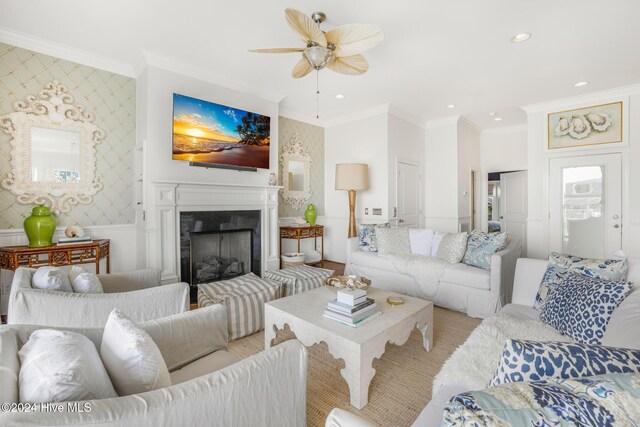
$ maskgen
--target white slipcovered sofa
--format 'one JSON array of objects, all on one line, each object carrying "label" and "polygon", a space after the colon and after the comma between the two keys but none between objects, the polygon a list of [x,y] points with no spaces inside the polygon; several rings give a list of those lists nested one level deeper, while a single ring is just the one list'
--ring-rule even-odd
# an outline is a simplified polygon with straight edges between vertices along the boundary
[{"label": "white slipcovered sofa", "polygon": [[[139,324],[152,338],[159,348],[169,370],[172,384],[168,387],[133,395],[99,400],[76,402],[75,407],[92,409],[84,412],[73,411],[74,406],[61,405],[62,412],[0,412],[0,426],[30,425],[98,425],[139,427],[150,426],[306,426],[306,392],[307,360],[306,349],[296,340],[291,340],[240,361],[226,351],[228,338],[226,308],[220,304],[160,319]],[[0,401],[5,404],[18,403],[18,391],[19,365],[18,352],[34,331],[44,327],[28,325],[5,325],[0,328]],[[91,339],[99,350],[103,329],[56,328],[81,333]]]},{"label": "white slipcovered sofa", "polygon": [[7,324],[21,324],[44,325],[54,327],[74,327],[95,328],[104,326],[111,311],[116,308],[136,322],[156,319],[187,311],[189,307],[189,286],[185,283],[161,285],[159,269],[142,269],[130,272],[101,275],[97,276],[101,282],[104,293],[76,293],[45,290],[32,287],[32,277],[36,269],[20,267],[15,271],[8,303]]},{"label": "white slipcovered sofa", "polygon": [[510,241],[504,249],[492,255],[490,271],[460,263],[446,265],[444,274],[440,279],[437,291],[434,295],[425,295],[414,277],[398,270],[391,258],[375,252],[367,252],[359,249],[358,238],[349,238],[347,246],[347,255],[345,273],[370,278],[374,287],[430,300],[436,305],[453,310],[463,312],[472,317],[486,318],[499,311],[501,307],[510,302],[516,261],[521,255],[521,243],[516,240]]},{"label": "white slipcovered sofa", "polygon": [[[432,391],[432,399],[414,422],[413,427],[440,427],[444,409],[451,397],[464,392],[486,388],[496,369],[507,338],[540,341],[570,341],[570,339],[539,320],[539,311],[533,307],[538,289],[548,265],[548,260],[520,258],[517,262],[514,281],[512,303],[507,305],[496,315],[484,320],[446,362],[434,380]],[[603,345],[640,349],[640,333],[630,333],[631,327],[635,332],[640,313],[640,299],[628,297],[623,303],[637,313],[634,319],[612,316],[603,339]],[[335,408],[330,414],[325,425],[329,427],[371,427],[371,424],[348,412]],[[629,258],[629,268],[627,280],[640,285],[640,259]]]}]

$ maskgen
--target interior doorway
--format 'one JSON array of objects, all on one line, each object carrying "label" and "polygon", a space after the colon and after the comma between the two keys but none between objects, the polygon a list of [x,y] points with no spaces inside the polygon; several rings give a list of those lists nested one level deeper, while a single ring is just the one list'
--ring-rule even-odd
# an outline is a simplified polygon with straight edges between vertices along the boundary
[{"label": "interior doorway", "polygon": [[522,256],[526,256],[528,200],[527,191],[527,171],[506,171],[489,173],[487,179],[487,204],[486,208],[487,218],[487,232],[509,232],[511,239],[520,241],[522,245]]},{"label": "interior doorway", "polygon": [[421,182],[420,169],[419,165],[409,163],[402,161],[397,161],[396,168],[397,166],[397,209],[398,227],[420,228],[421,203]]}]

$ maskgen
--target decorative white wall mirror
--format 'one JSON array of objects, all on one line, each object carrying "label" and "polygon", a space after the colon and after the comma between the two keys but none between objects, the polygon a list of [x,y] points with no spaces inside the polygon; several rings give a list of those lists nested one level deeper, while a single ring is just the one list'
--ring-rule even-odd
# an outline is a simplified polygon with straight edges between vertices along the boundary
[{"label": "decorative white wall mirror", "polygon": [[280,157],[281,181],[283,184],[283,198],[285,203],[291,205],[293,208],[298,209],[310,200],[312,193],[310,187],[310,174],[312,162],[310,155],[307,149],[302,145],[302,141],[298,134],[294,133],[288,143],[286,144]]},{"label": "decorative white wall mirror", "polygon": [[54,213],[67,213],[74,205],[91,203],[95,194],[102,189],[103,185],[95,174],[96,166],[96,147],[106,136],[105,132],[94,124],[95,114],[86,111],[82,105],[73,104],[74,100],[65,87],[57,81],[51,81],[39,94],[27,96],[25,100],[16,102],[14,106],[16,111],[0,118],[0,128],[11,137],[11,170],[0,182],[2,186],[17,196],[18,204],[48,204]]}]

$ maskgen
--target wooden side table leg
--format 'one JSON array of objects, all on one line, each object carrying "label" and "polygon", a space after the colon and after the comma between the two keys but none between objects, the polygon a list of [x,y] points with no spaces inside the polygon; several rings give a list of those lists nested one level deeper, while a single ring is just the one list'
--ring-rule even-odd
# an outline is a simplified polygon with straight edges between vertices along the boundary
[{"label": "wooden side table leg", "polygon": [[[100,263],[101,259],[98,255],[96,261],[96,274],[100,274]],[[99,250],[97,250],[98,252],[99,254]]]},{"label": "wooden side table leg", "polygon": [[106,258],[106,262],[107,274],[110,274],[110,253],[109,253]]}]

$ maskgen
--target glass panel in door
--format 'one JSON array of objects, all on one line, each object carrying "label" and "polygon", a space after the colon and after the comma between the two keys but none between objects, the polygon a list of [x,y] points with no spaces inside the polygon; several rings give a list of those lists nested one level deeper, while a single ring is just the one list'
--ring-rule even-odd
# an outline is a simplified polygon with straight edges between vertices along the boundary
[{"label": "glass panel in door", "polygon": [[578,256],[604,258],[606,245],[606,232],[604,187],[605,165],[591,165],[593,166],[568,167],[562,168],[562,184],[563,188],[562,203],[563,226],[562,235],[562,252]]}]

